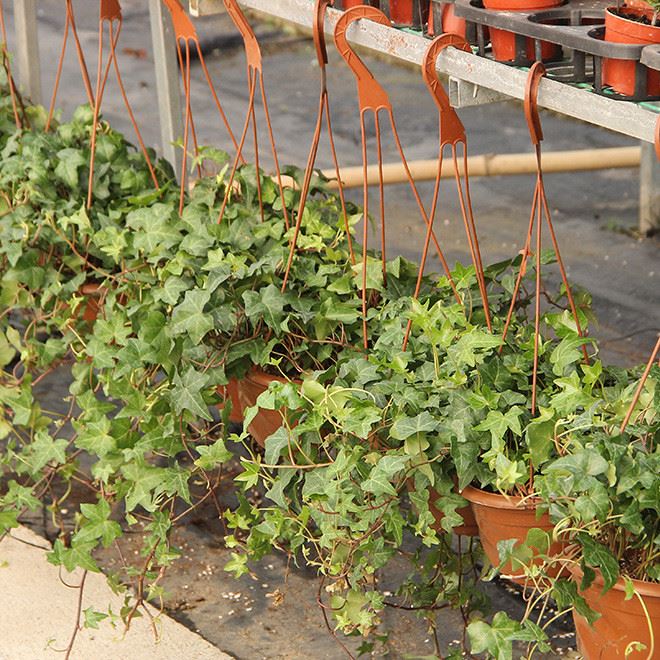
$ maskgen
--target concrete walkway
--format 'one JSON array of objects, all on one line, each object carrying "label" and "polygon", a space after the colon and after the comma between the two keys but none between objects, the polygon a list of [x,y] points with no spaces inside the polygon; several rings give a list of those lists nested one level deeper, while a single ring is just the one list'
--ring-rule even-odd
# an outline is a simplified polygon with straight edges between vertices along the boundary
[{"label": "concrete walkway", "polygon": [[[64,586],[63,581],[72,586],[80,584],[81,574],[63,574],[60,580],[58,568],[47,562],[46,552],[49,548],[48,542],[25,527],[13,531],[12,536],[0,541],[0,592],[3,606],[0,618],[0,660],[37,660],[63,657],[73,631],[80,590]],[[77,635],[71,659],[122,660],[148,659],[153,660],[217,660],[231,658],[200,637],[175,621],[151,608],[159,636],[156,641],[148,616],[136,617],[126,635],[120,620],[114,628],[107,618],[100,622],[98,629],[82,628]],[[102,574],[87,573],[81,611],[93,606],[95,610],[119,612],[123,604],[123,597],[113,594]]]}]

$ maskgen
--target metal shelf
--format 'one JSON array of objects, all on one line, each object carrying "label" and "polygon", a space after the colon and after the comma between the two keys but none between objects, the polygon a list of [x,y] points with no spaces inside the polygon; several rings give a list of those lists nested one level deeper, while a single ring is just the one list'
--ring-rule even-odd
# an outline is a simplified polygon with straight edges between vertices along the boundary
[{"label": "metal shelf", "polygon": [[[580,87],[544,78],[539,88],[538,106],[648,142],[653,142],[655,126],[660,108],[648,103],[642,104],[617,100],[602,96]],[[442,53],[438,60],[438,71],[453,78],[450,88],[454,105],[465,105],[511,98],[523,100],[527,75],[526,71],[450,48]],[[395,29],[362,20],[349,27],[348,38],[351,43],[408,63],[420,64],[430,41],[415,32]],[[242,6],[267,16],[286,21],[311,31],[314,3],[310,0],[238,0]],[[222,0],[190,0],[191,13],[198,16],[216,13],[222,10]],[[341,12],[329,8],[326,23],[326,33],[331,35]]]}]

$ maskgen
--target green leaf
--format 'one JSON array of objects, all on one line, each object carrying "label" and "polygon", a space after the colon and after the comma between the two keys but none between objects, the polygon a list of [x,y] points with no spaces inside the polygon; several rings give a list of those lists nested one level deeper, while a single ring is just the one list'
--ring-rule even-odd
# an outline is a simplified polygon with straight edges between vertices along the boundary
[{"label": "green leaf", "polygon": [[594,540],[587,533],[581,532],[576,536],[583,549],[583,560],[589,566],[598,567],[602,575],[604,583],[603,593],[610,589],[618,580],[620,571],[618,561],[608,548]]},{"label": "green leaf", "polygon": [[391,479],[398,473],[403,470],[410,460],[409,456],[396,455],[388,454],[380,458],[375,466],[371,471],[368,478],[362,484],[362,489],[367,492],[370,492],[377,496],[384,495],[390,495],[395,496],[397,492],[391,484]]},{"label": "green leaf", "polygon": [[191,412],[196,416],[211,421],[213,420],[201,393],[208,383],[209,379],[208,374],[196,371],[193,366],[189,366],[183,375],[176,373],[173,380],[174,387],[170,394],[170,399],[176,413],[181,414],[185,409]]},{"label": "green leaf", "polygon": [[109,617],[109,615],[105,613],[99,612],[94,610],[92,606],[84,610],[84,621],[83,626],[87,629],[99,629],[99,623]]},{"label": "green leaf", "polygon": [[390,435],[397,440],[404,440],[417,433],[429,433],[435,431],[439,426],[439,422],[430,415],[429,411],[424,411],[414,417],[400,417],[396,419],[390,431]]},{"label": "green leaf", "polygon": [[196,449],[200,456],[194,464],[204,470],[211,470],[226,462],[232,458],[232,453],[226,448],[224,440],[221,438],[210,445],[199,445]]},{"label": "green leaf", "polygon": [[278,330],[284,318],[283,312],[286,298],[279,288],[270,283],[269,285],[257,291],[247,291],[243,293],[243,299],[245,306],[245,312],[252,323],[256,323],[262,319],[271,329]]},{"label": "green leaf", "polygon": [[210,299],[211,293],[205,290],[195,289],[186,292],[183,302],[174,308],[172,315],[172,321],[170,329],[173,335],[188,334],[194,345],[199,344],[204,337],[213,327],[213,316],[209,313],[205,313],[204,310]]}]

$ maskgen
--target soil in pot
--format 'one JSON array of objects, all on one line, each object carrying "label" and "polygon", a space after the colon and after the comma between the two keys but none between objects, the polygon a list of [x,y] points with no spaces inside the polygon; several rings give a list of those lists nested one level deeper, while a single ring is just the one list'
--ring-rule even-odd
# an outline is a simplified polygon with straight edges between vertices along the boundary
[{"label": "soil in pot", "polygon": [[[274,381],[289,382],[285,378],[269,374],[260,369],[253,368],[238,383],[238,400],[241,411],[255,405],[260,394],[267,390],[270,383]],[[259,409],[258,413],[248,427],[248,431],[258,444],[263,447],[267,438],[282,425],[282,416],[278,410]]]},{"label": "soil in pot", "polygon": [[[481,544],[490,562],[496,567],[500,564],[497,542],[516,538],[520,543],[526,540],[529,529],[536,528],[551,533],[554,527],[547,513],[537,516],[537,505],[532,501],[517,497],[507,497],[503,495],[484,491],[468,485],[462,492],[462,496],[470,502],[478,527]],[[526,580],[522,569],[507,564],[500,570],[503,576],[518,576],[508,578],[519,584],[525,584]],[[560,542],[552,542],[548,555],[555,556],[562,552],[564,545]],[[548,572],[549,577],[556,576],[561,567],[550,566]],[[539,559],[532,562],[539,565],[543,560]]]},{"label": "soil in pot", "polygon": [[[637,580],[632,580],[636,593],[630,600],[625,600],[625,584],[622,578],[610,590],[603,594],[603,578],[598,574],[593,583],[581,593],[591,608],[602,616],[591,626],[581,615],[573,613],[577,636],[579,652],[584,656],[585,660],[643,660],[660,657],[660,584]],[[646,649],[638,651],[629,646],[634,642],[639,642],[645,645]],[[576,570],[572,573],[577,580],[581,580],[581,571]],[[626,649],[632,649],[627,656]],[[645,613],[645,607],[649,617]]]},{"label": "soil in pot", "polygon": [[[483,0],[485,8],[494,11],[528,11],[548,9],[561,5],[563,0]],[[490,36],[493,56],[497,61],[506,62],[513,62],[516,58],[516,42],[515,33],[490,27]],[[541,60],[546,61],[557,59],[561,53],[560,46],[547,42],[541,42]],[[535,55],[534,38],[525,38],[525,56],[531,63],[536,59]]]},{"label": "soil in pot", "polygon": [[[653,13],[651,9],[637,6],[626,6],[618,9],[614,7],[608,8],[605,13],[605,27],[604,40],[616,43],[641,44],[655,44],[660,43],[660,25],[655,26],[651,25]],[[636,62],[631,60],[623,60],[603,59],[602,82],[618,92],[627,96],[633,96],[635,92]],[[645,89],[647,96],[660,96],[660,71],[647,69]]]}]

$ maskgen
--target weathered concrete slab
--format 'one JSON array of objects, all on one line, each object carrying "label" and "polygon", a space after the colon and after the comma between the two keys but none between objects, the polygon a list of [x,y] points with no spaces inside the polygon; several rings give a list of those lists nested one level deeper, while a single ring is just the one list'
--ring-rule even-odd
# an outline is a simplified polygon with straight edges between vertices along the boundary
[{"label": "weathered concrete slab", "polygon": [[[73,632],[76,616],[79,590],[65,586],[64,582],[71,585],[80,585],[81,574],[63,574],[61,580],[58,569],[46,561],[46,553],[49,547],[46,540],[24,527],[14,531],[0,543],[0,593],[2,597],[2,614],[0,618],[0,660],[33,660],[63,657],[62,650],[66,648]],[[181,658],[188,660],[221,660],[230,658],[202,638],[175,621],[151,608],[160,639],[155,639],[148,617],[136,618],[125,635],[121,622],[115,629],[107,620],[100,622],[98,630],[84,629],[79,631],[70,657],[74,659],[109,658],[116,660],[134,660],[138,657],[153,660],[171,660]],[[111,608],[114,613],[119,612],[122,606],[122,598],[111,591],[103,575],[88,573],[86,577],[81,610],[94,606],[95,611]]]}]

